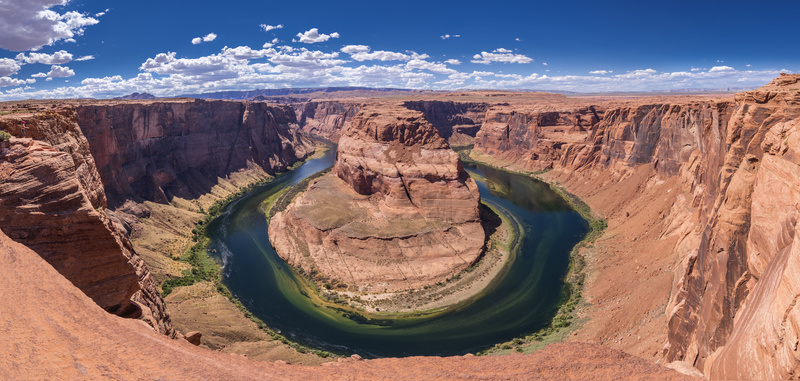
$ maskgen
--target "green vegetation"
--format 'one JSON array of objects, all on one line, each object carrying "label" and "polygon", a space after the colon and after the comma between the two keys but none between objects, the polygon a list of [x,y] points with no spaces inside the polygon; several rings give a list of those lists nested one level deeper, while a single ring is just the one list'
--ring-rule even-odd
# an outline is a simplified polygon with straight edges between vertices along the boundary
[{"label": "green vegetation", "polygon": [[585,303],[582,298],[582,293],[586,275],[584,271],[586,264],[584,256],[580,253],[583,248],[591,246],[607,227],[607,221],[594,215],[590,207],[584,201],[561,186],[545,180],[539,176],[548,171],[532,172],[517,172],[476,161],[470,155],[471,147],[461,147],[458,153],[463,162],[473,162],[511,173],[516,173],[530,176],[547,183],[554,192],[560,196],[577,212],[586,220],[590,228],[584,239],[575,246],[570,254],[570,262],[568,271],[564,279],[564,287],[562,291],[562,302],[551,322],[547,326],[532,334],[523,337],[519,337],[507,342],[497,344],[493,347],[477,353],[480,355],[487,355],[506,354],[512,352],[530,353],[542,348],[547,344],[563,341],[569,333],[578,328],[583,322],[577,318],[577,312]]},{"label": "green vegetation", "polygon": [[177,287],[189,286],[200,281],[209,281],[216,284],[220,282],[220,276],[221,266],[212,258],[208,254],[207,249],[209,242],[206,232],[207,225],[221,213],[228,204],[259,186],[271,180],[271,178],[262,178],[262,179],[240,188],[234,193],[225,198],[214,203],[207,212],[199,207],[201,213],[205,213],[205,218],[197,222],[192,232],[192,240],[195,242],[179,260],[189,263],[192,268],[183,272],[182,277],[167,279],[162,285],[162,294],[165,298]]},{"label": "green vegetation", "polygon": [[12,136],[12,135],[5,131],[0,131],[0,142],[9,141]]},{"label": "green vegetation", "polygon": [[[311,353],[324,358],[333,357],[339,357],[335,354],[307,347],[289,340],[271,329],[261,320],[253,315],[232,293],[222,282],[221,274],[222,268],[221,264],[209,255],[208,248],[210,241],[207,235],[207,228],[212,221],[221,214],[230,203],[262,185],[273,180],[273,177],[265,177],[239,189],[234,193],[223,199],[216,201],[206,212],[199,206],[199,211],[205,214],[205,218],[197,222],[192,232],[192,239],[194,243],[179,260],[191,264],[191,269],[184,271],[181,277],[168,279],[162,283],[162,296],[166,297],[177,287],[189,286],[202,281],[208,281],[212,283],[219,294],[225,297],[241,311],[245,317],[254,322],[260,329],[268,334],[274,339],[292,347],[300,353]],[[300,162],[292,166],[290,171],[305,162]]]},{"label": "green vegetation", "polygon": [[284,210],[294,199],[297,196],[306,190],[312,181],[325,175],[331,172],[331,168],[328,168],[304,179],[291,188],[280,193],[280,194],[271,204],[268,210],[268,220],[270,220],[275,214]]}]

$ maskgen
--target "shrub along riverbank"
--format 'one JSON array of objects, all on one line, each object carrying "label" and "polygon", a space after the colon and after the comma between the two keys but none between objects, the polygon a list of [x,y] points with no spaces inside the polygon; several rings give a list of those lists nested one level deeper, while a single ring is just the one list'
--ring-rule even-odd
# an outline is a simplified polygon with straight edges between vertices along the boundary
[{"label": "shrub along riverbank", "polygon": [[493,347],[477,353],[480,355],[490,355],[505,354],[513,352],[530,353],[543,347],[548,344],[563,341],[567,335],[580,327],[584,321],[578,319],[579,312],[586,304],[582,297],[583,288],[586,276],[585,270],[586,260],[582,252],[584,248],[592,248],[595,240],[601,236],[607,227],[607,221],[594,215],[590,207],[584,201],[561,186],[545,180],[538,175],[548,172],[514,171],[475,159],[471,154],[473,146],[458,147],[457,151],[462,161],[466,163],[476,163],[502,171],[531,177],[545,183],[588,222],[590,229],[582,241],[577,244],[570,253],[570,261],[568,271],[564,278],[564,286],[562,292],[562,302],[549,325],[532,334],[516,338],[507,342],[497,344]]}]

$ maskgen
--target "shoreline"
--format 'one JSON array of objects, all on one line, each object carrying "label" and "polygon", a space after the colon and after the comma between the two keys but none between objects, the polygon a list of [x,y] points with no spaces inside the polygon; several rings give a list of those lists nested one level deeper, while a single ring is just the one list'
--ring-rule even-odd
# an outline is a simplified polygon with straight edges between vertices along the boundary
[{"label": "shoreline", "polygon": [[[463,162],[472,162],[500,170],[533,178],[546,184],[569,204],[571,208],[581,215],[588,224],[590,229],[582,240],[576,244],[570,253],[569,266],[568,270],[564,277],[563,297],[558,309],[549,325],[534,333],[513,339],[509,341],[497,344],[493,347],[480,352],[478,355],[500,355],[514,353],[532,353],[548,344],[565,341],[572,332],[576,331],[586,322],[587,318],[580,318],[588,305],[582,295],[586,276],[586,256],[582,251],[590,249],[596,240],[601,237],[607,226],[606,220],[594,214],[592,210],[582,199],[566,190],[563,186],[539,176],[549,171],[529,171],[491,156],[475,152],[472,146],[459,147],[458,153]],[[483,161],[487,159],[492,161]]]},{"label": "shoreline", "polygon": [[[243,355],[265,361],[280,361],[310,365],[318,365],[340,355],[316,349],[291,341],[254,316],[231,292],[222,282],[221,276],[223,268],[219,258],[209,251],[205,228],[232,203],[261,186],[272,182],[281,174],[295,169],[312,159],[321,157],[329,148],[325,142],[318,139],[314,153],[290,166],[283,172],[270,175],[258,170],[226,185],[222,194],[213,191],[195,200],[176,199],[168,205],[147,205],[153,209],[153,215],[139,222],[140,230],[151,231],[147,236],[132,240],[135,246],[143,247],[152,251],[161,244],[171,243],[172,248],[160,258],[150,255],[151,262],[148,266],[166,267],[158,284],[177,329],[184,333],[198,331],[203,334],[202,345],[215,350]],[[170,235],[164,238],[152,237],[154,230],[158,231],[164,223],[170,224]]]},{"label": "shoreline", "polygon": [[[358,321],[380,320],[390,318],[397,319],[435,315],[464,304],[484,293],[491,286],[502,279],[502,273],[506,270],[513,251],[511,247],[518,243],[522,235],[515,218],[496,206],[483,202],[481,206],[482,214],[491,214],[500,221],[495,232],[486,238],[486,248],[476,263],[438,283],[423,288],[398,292],[370,294],[347,291],[326,290],[320,280],[314,279],[297,267],[288,265],[301,281],[302,288],[315,302],[344,313]],[[281,211],[318,178],[328,173],[329,169],[310,176],[294,186],[281,191],[261,203],[261,208],[268,220],[276,213]],[[484,218],[493,218],[485,215]]]},{"label": "shoreline", "polygon": [[[511,223],[503,213],[496,213],[503,221],[494,234],[486,240],[492,247],[486,251],[476,263],[443,281],[425,288],[393,293],[371,294],[364,294],[348,291],[323,290],[320,284],[294,266],[289,266],[297,276],[303,289],[314,302],[347,314],[352,320],[363,321],[375,321],[389,318],[393,319],[414,318],[436,315],[467,303],[472,299],[479,297],[494,284],[502,279],[502,274],[508,267],[513,245],[519,241],[520,235],[511,232]],[[494,211],[492,207],[481,204]],[[521,229],[513,229],[516,233]]]},{"label": "shoreline", "polygon": [[[345,295],[337,295],[331,302],[316,283],[294,269],[304,287],[314,291],[308,294],[314,300],[345,314],[354,320],[372,324],[380,324],[383,319],[416,318],[423,316],[434,316],[456,306],[462,305],[479,296],[495,282],[502,278],[501,272],[507,269],[512,246],[519,243],[521,232],[508,220],[509,216],[483,203],[483,208],[490,209],[502,221],[493,235],[487,238],[487,251],[476,264],[451,277],[440,286],[403,293],[401,300],[384,299],[375,303],[373,307],[355,302],[364,296],[348,294],[347,305],[343,305],[341,299]],[[570,266],[566,276],[564,291],[571,296],[561,303],[558,312],[549,326],[533,334],[504,343],[500,343],[477,354],[503,354],[510,348],[520,352],[528,352],[532,346],[561,340],[578,327],[569,324],[576,316],[582,300],[580,295],[584,276],[583,269],[585,264],[582,255],[577,254],[597,229],[593,228],[581,242],[577,244],[570,255]],[[214,283],[216,293],[227,299],[261,330],[267,333],[274,339],[290,346],[301,353],[310,353],[323,358],[341,356],[336,354],[307,347],[289,340],[254,316],[236,299],[220,281]],[[267,218],[273,213],[272,208],[276,202],[285,197],[295,186],[281,191],[262,202],[260,208]],[[554,184],[546,182],[592,225],[585,213],[579,210],[564,190],[556,188]],[[480,161],[469,159],[483,165],[543,180],[531,173],[522,173]],[[218,200],[217,204],[226,200],[218,209],[222,210],[239,197],[232,199]],[[293,169],[310,159],[322,154],[323,150],[292,166]],[[320,175],[316,174],[302,181],[307,184]],[[214,258],[208,258],[214,261],[220,272],[222,268]],[[427,296],[428,300],[420,303],[419,299]],[[391,304],[400,304],[400,308],[392,308]],[[407,303],[410,297],[418,302]],[[560,326],[553,330],[554,324]],[[570,328],[564,333],[564,327]]]}]

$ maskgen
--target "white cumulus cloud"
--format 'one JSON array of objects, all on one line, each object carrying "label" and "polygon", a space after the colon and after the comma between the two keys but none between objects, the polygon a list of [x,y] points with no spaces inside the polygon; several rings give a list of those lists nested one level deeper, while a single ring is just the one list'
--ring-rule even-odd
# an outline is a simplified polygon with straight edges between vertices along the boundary
[{"label": "white cumulus cloud", "polygon": [[214,33],[210,33],[203,37],[197,37],[192,39],[192,44],[195,45],[199,44],[203,42],[207,42],[214,41],[217,37],[218,36]]},{"label": "white cumulus cloud", "polygon": [[264,24],[260,24],[260,28],[265,32],[269,32],[269,31],[283,28],[284,26],[283,24],[273,25]]},{"label": "white cumulus cloud", "polygon": [[319,33],[318,28],[312,28],[307,31],[302,33],[298,33],[297,36],[299,38],[299,42],[301,42],[309,44],[323,42],[327,41],[332,38],[339,38],[340,34],[336,32],[329,34],[323,34]]},{"label": "white cumulus cloud", "polygon": [[13,59],[7,58],[0,58],[0,77],[4,77],[15,74],[21,69],[21,65]]},{"label": "white cumulus cloud", "polygon": [[460,65],[461,63],[462,62],[456,59],[449,59],[445,61],[444,62],[451,65]]},{"label": "white cumulus cloud", "polygon": [[734,71],[736,70],[732,67],[728,66],[714,66],[708,71],[711,72],[721,72],[730,71]]},{"label": "white cumulus cloud", "polygon": [[483,51],[479,54],[475,54],[470,62],[482,64],[490,64],[494,62],[505,63],[512,63],[525,64],[533,62],[533,59],[521,54],[515,54],[510,50],[502,48],[499,48],[490,53]]},{"label": "white cumulus cloud", "polygon": [[94,25],[100,22],[95,18],[79,12],[72,11],[61,14],[50,9],[56,6],[66,5],[70,0],[26,0],[24,1],[3,1],[0,5],[0,48],[15,51],[37,50],[43,46],[52,44],[58,41],[74,42],[75,37],[83,35],[86,26]]},{"label": "white cumulus cloud", "polygon": [[339,50],[350,55],[352,59],[359,62],[368,61],[407,61],[415,59],[423,60],[430,57],[426,54],[421,54],[411,51],[404,53],[380,50],[378,51],[370,52],[370,47],[365,45],[347,45]]},{"label": "white cumulus cloud", "polygon": [[85,55],[87,56],[82,56],[78,58],[75,59],[75,61],[83,61],[94,60],[95,58],[95,56],[91,55]]},{"label": "white cumulus cloud", "polygon": [[49,73],[47,74],[49,77],[60,78],[70,77],[75,75],[75,72],[68,67],[64,67],[57,65],[52,65]]},{"label": "white cumulus cloud", "polygon": [[358,53],[363,53],[368,52],[370,51],[370,47],[365,45],[347,45],[340,49],[341,52],[349,54]]},{"label": "white cumulus cloud", "polygon": [[16,86],[35,83],[37,81],[34,79],[20,80],[15,78],[11,78],[7,76],[4,76],[0,77],[0,87],[15,86]]},{"label": "white cumulus cloud", "polygon": [[234,58],[238,60],[244,60],[260,58],[266,56],[270,51],[265,49],[263,50],[254,50],[247,46],[241,46],[234,48],[228,48],[227,46],[222,49],[222,55],[229,56]]},{"label": "white cumulus cloud", "polygon": [[16,60],[30,64],[39,63],[49,65],[62,64],[67,63],[73,60],[73,55],[64,50],[60,50],[52,54],[53,55],[42,53],[31,53],[26,56],[24,53],[21,53],[16,56]]},{"label": "white cumulus cloud", "polygon": [[38,72],[40,73],[32,74],[31,77],[36,78],[42,78],[47,77],[47,74],[43,72]]},{"label": "white cumulus cloud", "polygon": [[603,75],[613,73],[613,71],[607,70],[595,70],[589,72],[590,74],[599,75]]}]

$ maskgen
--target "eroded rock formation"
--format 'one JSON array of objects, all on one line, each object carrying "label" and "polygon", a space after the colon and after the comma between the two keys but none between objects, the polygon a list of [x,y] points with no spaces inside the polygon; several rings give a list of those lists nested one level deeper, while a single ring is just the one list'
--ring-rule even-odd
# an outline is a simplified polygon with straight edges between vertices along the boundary
[{"label": "eroded rock formation", "polygon": [[[0,228],[10,237],[34,250],[100,306],[110,312],[123,316],[143,319],[157,330],[168,335],[175,335],[159,292],[142,260],[135,254],[128,239],[114,225],[106,213],[106,198],[86,140],[75,122],[74,108],[26,119],[26,138],[13,139],[0,150]],[[0,128],[21,136],[22,124],[20,119],[8,118],[0,121]]]},{"label": "eroded rock formation", "polygon": [[476,135],[475,144],[475,151],[517,164],[529,169],[537,171],[553,168],[554,164],[561,160],[563,153],[563,147],[572,143],[582,142],[585,138],[588,130],[592,130],[603,117],[603,112],[594,106],[577,106],[567,107],[562,110],[542,110],[520,111],[514,106],[495,106],[488,110],[483,123]]},{"label": "eroded rock formation", "polygon": [[259,102],[245,102],[185,100],[168,102],[130,103],[80,106],[77,110],[77,121],[90,144],[91,152],[109,196],[117,207],[124,199],[134,197],[164,203],[176,196],[191,200],[208,192],[217,177],[224,177],[239,169],[257,165],[271,174],[284,170],[290,165],[313,152],[313,143],[298,132],[293,109],[286,106],[272,106]]},{"label": "eroded rock formation", "polygon": [[421,113],[397,107],[363,109],[340,139],[333,173],[316,181],[284,211],[275,215],[270,224],[270,240],[283,259],[311,274],[320,273],[324,276],[364,291],[393,291],[415,288],[441,281],[473,263],[483,250],[484,236],[478,213],[480,197],[476,183],[466,174],[458,157]]},{"label": "eroded rock formation", "polygon": [[358,113],[361,107],[361,103],[341,101],[313,101],[303,104],[298,111],[298,122],[303,131],[313,134],[319,135],[335,142],[339,140],[342,131],[348,128],[352,122],[352,120]]},{"label": "eroded rock formation", "polygon": [[[616,272],[609,264],[613,259],[601,259],[600,277],[619,275],[632,285],[620,291],[596,290],[598,299],[616,295],[619,312],[641,310],[634,303],[647,303],[666,313],[664,345],[657,355],[667,360],[688,363],[714,379],[787,379],[798,373],[800,358],[797,345],[800,335],[800,314],[795,307],[800,288],[796,237],[798,208],[798,125],[800,118],[800,75],[783,75],[758,90],[739,94],[733,99],[697,99],[677,98],[670,102],[640,102],[609,107],[582,140],[571,141],[555,151],[524,145],[525,139],[503,139],[503,132],[511,136],[511,128],[494,128],[488,115],[476,143],[476,149],[507,160],[531,155],[534,161],[516,160],[515,165],[533,170],[553,167],[547,176],[589,200],[604,203],[596,206],[614,222],[629,229],[613,231],[636,241],[647,237],[649,242],[616,243],[607,250],[618,253],[624,247],[644,253],[633,257],[660,267],[642,272],[642,261],[631,271]],[[654,286],[666,264],[675,271],[670,293],[658,292],[664,307],[645,301],[644,283]],[[618,346],[626,330],[636,332],[651,322],[654,310],[642,310],[641,318],[619,332]],[[627,222],[634,219],[646,222],[638,227]],[[609,327],[599,329],[600,334],[617,331]]]},{"label": "eroded rock formation", "polygon": [[430,100],[425,100],[421,101],[408,101],[403,103],[403,106],[409,109],[422,112],[427,120],[437,129],[442,137],[449,142],[450,146],[467,145],[473,144],[473,139],[480,128],[489,105],[485,103],[469,102],[461,102]]}]

